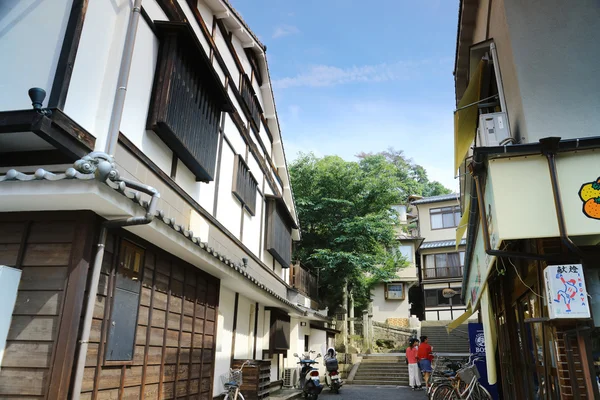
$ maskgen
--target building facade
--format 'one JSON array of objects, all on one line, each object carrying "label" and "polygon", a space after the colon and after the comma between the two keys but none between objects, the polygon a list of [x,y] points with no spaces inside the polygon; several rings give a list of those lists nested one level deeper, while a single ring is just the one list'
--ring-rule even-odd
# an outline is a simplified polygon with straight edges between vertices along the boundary
[{"label": "building facade", "polygon": [[1,6],[0,51],[12,63],[3,63],[0,103],[0,264],[16,273],[3,282],[3,304],[14,304],[11,313],[0,321],[0,398],[80,399],[128,399],[213,398],[223,392],[220,376],[245,359],[260,360],[261,375],[251,392],[260,398],[268,397],[269,387],[282,379],[284,368],[296,363],[291,354],[309,348],[321,348],[332,333],[324,316],[316,312],[309,273],[300,269],[290,273],[292,241],[301,238],[263,45],[226,0],[144,0],[140,9],[125,1],[58,0],[51,2],[10,2]]},{"label": "building facade", "polygon": [[460,4],[455,73],[457,109],[455,113],[455,166],[461,178],[461,204],[467,229],[463,290],[467,312],[456,320],[458,324],[476,310],[480,310],[485,335],[488,376],[497,383],[504,399],[598,399],[600,303],[598,297],[600,282],[596,257],[600,234],[597,209],[600,199],[595,165],[600,162],[598,132],[600,100],[598,74],[598,52],[589,53],[589,48],[598,48],[600,9],[594,1],[571,2],[561,1],[539,2],[464,0]]},{"label": "building facade", "polygon": [[[461,285],[464,261],[464,239],[456,245],[456,231],[461,219],[461,214],[457,194],[451,194],[422,198],[413,198],[411,205],[415,208],[418,218],[419,236],[423,238],[422,242],[418,248],[417,255],[420,261],[419,280],[423,294],[424,314],[424,320],[431,321],[450,321],[465,312],[465,305],[461,298]],[[450,288],[455,294],[450,297],[443,292]]]},{"label": "building facade", "polygon": [[395,278],[389,281],[376,284],[371,291],[371,312],[373,321],[400,327],[407,328],[410,326],[410,318],[413,314],[411,307],[411,300],[409,294],[411,288],[418,284],[417,271],[415,259],[415,253],[419,240],[415,226],[415,216],[407,212],[407,207],[403,205],[393,206],[399,217],[399,225],[397,229],[398,250],[406,260],[407,265],[398,271]]}]

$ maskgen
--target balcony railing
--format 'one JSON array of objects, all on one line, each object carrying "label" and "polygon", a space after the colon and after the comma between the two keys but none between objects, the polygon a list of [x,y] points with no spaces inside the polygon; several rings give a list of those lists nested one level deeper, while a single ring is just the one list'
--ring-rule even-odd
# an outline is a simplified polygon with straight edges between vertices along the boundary
[{"label": "balcony railing", "polygon": [[251,117],[251,122],[256,132],[259,132],[260,128],[262,109],[259,103],[257,96],[247,75],[243,74],[242,73],[241,78],[240,92],[243,99],[245,105],[248,110]]},{"label": "balcony railing", "polygon": [[303,293],[312,299],[317,299],[318,293],[318,281],[316,276],[303,267],[300,263],[296,263],[291,266],[290,281],[290,285],[294,288]]},{"label": "balcony railing", "polygon": [[423,268],[423,279],[433,279],[454,278],[462,278],[463,274],[463,266],[450,266],[452,267],[434,268]]}]

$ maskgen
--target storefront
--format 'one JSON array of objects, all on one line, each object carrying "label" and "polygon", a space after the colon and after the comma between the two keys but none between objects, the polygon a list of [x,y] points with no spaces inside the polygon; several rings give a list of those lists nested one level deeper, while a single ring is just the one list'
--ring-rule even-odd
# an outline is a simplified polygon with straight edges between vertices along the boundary
[{"label": "storefront", "polygon": [[[474,172],[468,212],[469,224],[463,289],[470,313],[480,310],[485,333],[488,372],[492,378],[496,377],[503,399],[600,399],[597,380],[600,372],[600,266],[596,261],[600,255],[600,185],[595,175],[600,155],[593,149],[557,152],[553,172],[550,158],[529,146],[526,154],[487,154],[483,157],[474,156],[478,164]],[[575,278],[564,279],[557,271],[578,271]],[[545,272],[552,271],[552,278],[565,286],[556,290]],[[587,311],[577,314],[570,306],[577,306]],[[557,313],[558,306],[564,309]]]}]

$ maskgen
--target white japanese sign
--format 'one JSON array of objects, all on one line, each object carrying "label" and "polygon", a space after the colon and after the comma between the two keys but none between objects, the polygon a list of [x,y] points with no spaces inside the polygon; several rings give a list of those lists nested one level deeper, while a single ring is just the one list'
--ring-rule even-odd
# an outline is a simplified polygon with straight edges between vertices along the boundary
[{"label": "white japanese sign", "polygon": [[548,266],[544,271],[547,300],[549,315],[549,319],[578,318],[590,318],[590,314],[589,301],[586,289],[582,264],[570,264],[562,265]]}]

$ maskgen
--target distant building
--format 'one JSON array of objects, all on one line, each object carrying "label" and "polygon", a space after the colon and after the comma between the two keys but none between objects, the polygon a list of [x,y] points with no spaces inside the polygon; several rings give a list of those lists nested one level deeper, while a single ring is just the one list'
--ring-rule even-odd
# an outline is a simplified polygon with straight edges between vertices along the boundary
[{"label": "distant building", "polygon": [[[424,319],[428,321],[439,321],[452,320],[465,311],[465,306],[460,296],[464,261],[464,239],[456,246],[456,230],[461,219],[461,213],[457,194],[450,194],[424,198],[414,197],[411,203],[416,212],[418,224],[418,236],[423,239],[417,250],[417,256],[419,260],[419,278],[420,286],[423,292]],[[451,297],[444,296],[443,289],[452,289],[456,294]]]},{"label": "distant building", "polygon": [[372,313],[374,321],[402,327],[408,327],[411,314],[411,306],[408,293],[411,288],[418,283],[417,270],[415,260],[415,253],[419,239],[417,232],[415,220],[417,216],[407,213],[407,207],[403,205],[399,205],[393,207],[398,214],[400,221],[397,233],[398,245],[398,249],[408,262],[407,266],[399,270],[396,277],[390,281],[378,283],[372,290]]}]

